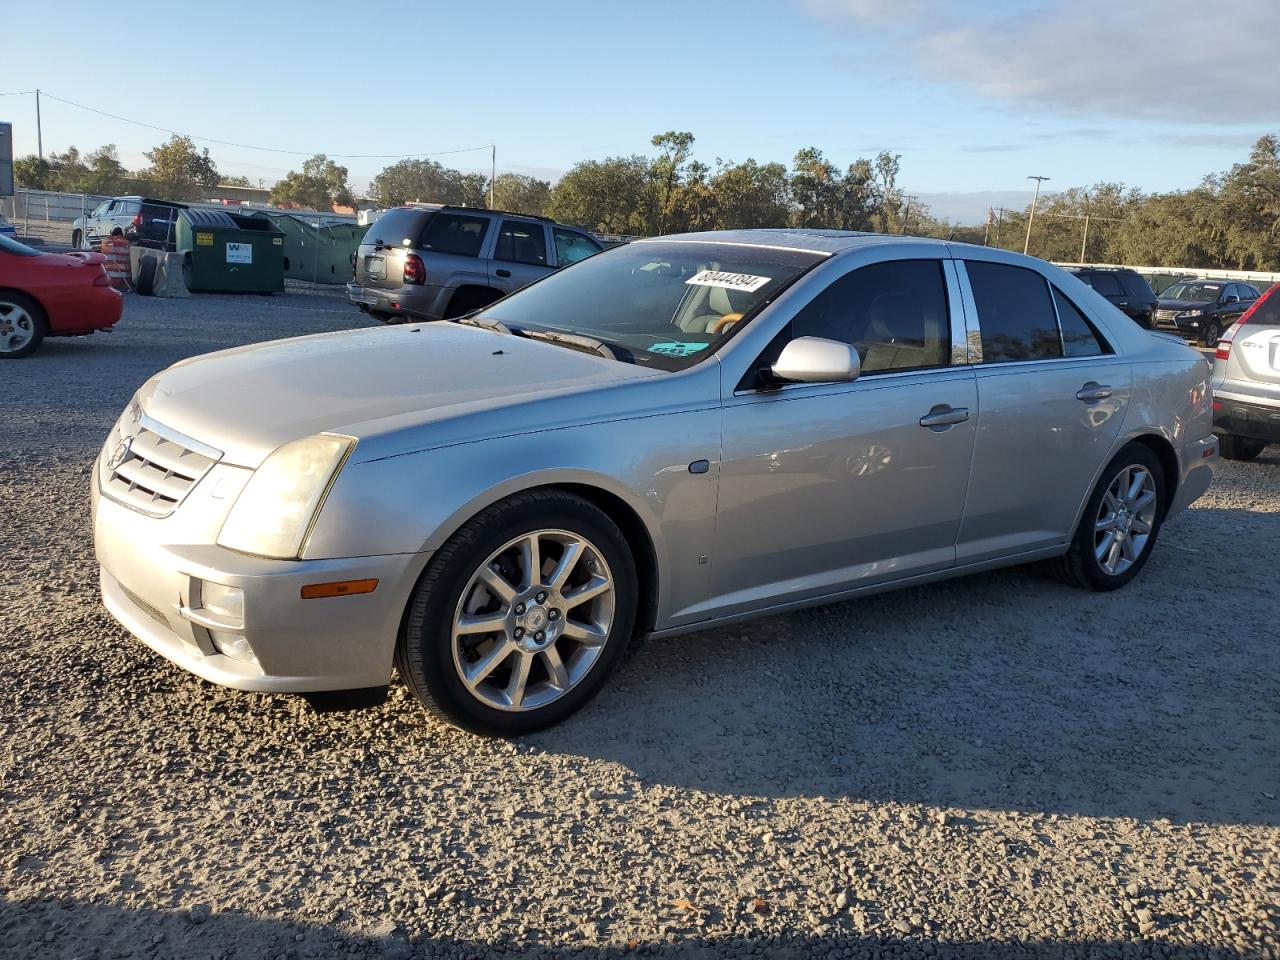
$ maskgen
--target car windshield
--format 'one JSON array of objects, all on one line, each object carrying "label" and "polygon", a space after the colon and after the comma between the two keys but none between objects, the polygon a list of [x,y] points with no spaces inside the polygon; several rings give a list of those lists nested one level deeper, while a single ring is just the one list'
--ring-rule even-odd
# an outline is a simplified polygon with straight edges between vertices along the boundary
[{"label": "car windshield", "polygon": [[14,255],[25,256],[40,256],[40,251],[36,250],[9,237],[4,234],[0,234],[0,252]]},{"label": "car windshield", "polygon": [[1180,300],[1194,302],[1207,302],[1216,301],[1223,288],[1223,283],[1183,282],[1179,282],[1166,289],[1162,296],[1167,299]]},{"label": "car windshield", "polygon": [[633,242],[598,254],[551,275],[483,311],[475,319],[482,322],[497,321],[513,332],[572,334],[600,342],[619,360],[670,370],[683,369],[698,362],[745,324],[754,313],[806,270],[827,255],[808,251],[697,241],[644,241]]}]

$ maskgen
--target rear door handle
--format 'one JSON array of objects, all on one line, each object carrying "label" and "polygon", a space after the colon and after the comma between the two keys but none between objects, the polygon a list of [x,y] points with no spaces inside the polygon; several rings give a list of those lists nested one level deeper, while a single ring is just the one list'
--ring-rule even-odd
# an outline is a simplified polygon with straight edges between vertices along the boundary
[{"label": "rear door handle", "polygon": [[946,404],[940,404],[933,407],[928,414],[920,418],[919,422],[920,426],[940,431],[969,419],[969,412],[967,408],[953,408]]},{"label": "rear door handle", "polygon": [[1113,392],[1109,385],[1103,385],[1093,381],[1089,381],[1076,394],[1076,398],[1086,403],[1100,401],[1111,397]]},{"label": "rear door handle", "polygon": [[509,278],[511,276],[511,272],[506,269],[499,268],[495,270],[495,275],[499,277],[505,278]]}]

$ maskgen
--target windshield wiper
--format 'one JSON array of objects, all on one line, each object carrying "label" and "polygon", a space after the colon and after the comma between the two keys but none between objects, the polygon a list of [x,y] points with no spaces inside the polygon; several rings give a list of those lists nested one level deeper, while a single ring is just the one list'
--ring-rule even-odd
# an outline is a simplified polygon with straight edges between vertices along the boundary
[{"label": "windshield wiper", "polygon": [[521,329],[520,334],[528,338],[544,340],[563,345],[570,348],[598,354],[612,360],[622,360],[617,352],[605,342],[583,335],[543,330]]},{"label": "windshield wiper", "polygon": [[468,325],[490,330],[504,335],[515,335],[516,331],[514,331],[503,322],[494,318],[477,317],[472,314],[467,314],[459,317],[453,318],[453,322],[460,324]]}]

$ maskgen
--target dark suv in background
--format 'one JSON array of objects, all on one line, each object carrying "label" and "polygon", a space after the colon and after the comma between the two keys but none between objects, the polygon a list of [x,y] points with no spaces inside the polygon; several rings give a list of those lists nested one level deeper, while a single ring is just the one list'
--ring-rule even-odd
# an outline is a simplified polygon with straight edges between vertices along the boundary
[{"label": "dark suv in background", "polygon": [[110,236],[117,227],[130,244],[149,248],[173,250],[178,211],[187,208],[185,204],[136,196],[119,197],[104,201],[87,216],[78,218],[73,223],[72,244],[76,249],[95,248],[102,239]]},{"label": "dark suv in background", "polygon": [[389,209],[370,226],[355,255],[355,278],[347,285],[349,301],[384,321],[405,316],[432,320],[460,316],[486,305],[558,269],[602,250],[602,244],[580,229],[561,225],[547,218],[466,207],[420,204]]},{"label": "dark suv in background", "polygon": [[1259,291],[1250,284],[1225,280],[1201,279],[1192,277],[1179,280],[1164,290],[1158,301],[1156,323],[1158,328],[1172,330],[1190,339],[1198,340],[1206,347],[1215,347],[1224,331],[1231,327],[1260,296]]},{"label": "dark suv in background", "polygon": [[1157,297],[1146,280],[1136,271],[1126,268],[1105,268],[1089,267],[1070,271],[1145,329],[1154,329]]}]

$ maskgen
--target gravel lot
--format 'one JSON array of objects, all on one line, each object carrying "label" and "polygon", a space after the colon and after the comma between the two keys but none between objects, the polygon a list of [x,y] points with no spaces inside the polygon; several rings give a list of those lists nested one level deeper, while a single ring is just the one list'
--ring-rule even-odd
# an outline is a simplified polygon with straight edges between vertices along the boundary
[{"label": "gravel lot", "polygon": [[1142,579],[1106,597],[1078,592],[1018,569],[645,645],[595,703],[567,725],[515,743],[480,740],[429,720],[399,686],[382,708],[319,715],[298,698],[240,694],[213,687],[174,668],[118,628],[99,604],[87,508],[88,467],[112,420],[146,376],[179,358],[228,345],[369,323],[337,297],[292,294],[269,299],[204,296],[175,302],[131,297],[117,333],[48,343],[37,357],[0,368],[0,766],[0,954],[7,957],[154,957],[667,956],[1280,957],[1280,600],[1275,589],[1280,527],[1280,446],[1252,465],[1226,464],[1210,495],[1168,527]]}]

